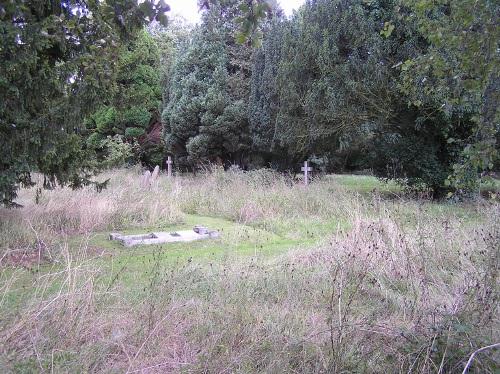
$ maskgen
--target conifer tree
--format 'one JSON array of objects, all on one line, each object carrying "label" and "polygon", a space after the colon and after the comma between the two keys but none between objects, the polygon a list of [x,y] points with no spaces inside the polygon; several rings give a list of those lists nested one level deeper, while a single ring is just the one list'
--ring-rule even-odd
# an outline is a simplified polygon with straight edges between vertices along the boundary
[{"label": "conifer tree", "polygon": [[236,43],[234,39],[235,26],[234,19],[238,12],[237,1],[224,5],[213,5],[204,15],[202,25],[195,31],[191,40],[187,40],[181,47],[176,60],[173,65],[168,96],[169,100],[163,113],[167,149],[176,156],[178,164],[191,167],[201,162],[218,162],[243,164],[246,151],[249,147],[247,112],[247,100],[249,88],[250,64],[250,48]]},{"label": "conifer tree", "polygon": [[145,28],[129,43],[124,45],[118,57],[116,73],[113,84],[106,96],[101,103],[101,107],[86,120],[87,129],[91,132],[86,142],[89,146],[106,157],[105,141],[107,137],[115,137],[136,145],[135,159],[140,161],[144,164],[151,166],[162,163],[164,150],[162,138],[157,142],[147,141],[147,132],[153,130],[153,126],[160,124],[161,91],[160,80],[160,52],[156,41]]},{"label": "conifer tree", "polygon": [[122,41],[132,35],[146,23],[155,20],[165,22],[168,6],[162,1],[155,3],[148,0],[139,4],[133,1],[111,0],[105,2],[72,0],[50,1],[31,0],[1,2],[0,7],[0,129],[0,201],[8,206],[12,204],[20,184],[31,185],[31,173],[38,172],[45,174],[45,187],[52,187],[57,183],[76,187],[93,182],[89,179],[95,167],[93,160],[86,151],[80,132],[84,117],[95,109],[112,80],[115,59]]},{"label": "conifer tree", "polygon": [[276,18],[267,25],[263,42],[263,46],[255,52],[251,80],[251,91],[249,99],[248,110],[250,129],[250,133],[252,140],[252,152],[261,156],[266,163],[276,165],[276,161],[282,156],[287,154],[276,143],[276,125],[278,109],[280,104],[277,81],[281,59],[281,51],[283,39],[283,29],[286,28],[284,19]]}]

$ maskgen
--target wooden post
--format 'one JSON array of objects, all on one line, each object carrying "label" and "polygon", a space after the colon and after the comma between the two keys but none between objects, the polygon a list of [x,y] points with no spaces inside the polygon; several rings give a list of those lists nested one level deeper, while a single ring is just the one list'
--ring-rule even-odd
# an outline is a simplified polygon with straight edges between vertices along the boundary
[{"label": "wooden post", "polygon": [[301,169],[304,173],[304,184],[307,186],[309,183],[309,172],[312,172],[313,170],[313,168],[308,166],[308,161],[306,161],[305,160],[304,165]]},{"label": "wooden post", "polygon": [[173,163],[171,159],[171,156],[168,156],[168,158],[166,162],[167,164],[167,176],[170,178],[172,175],[172,163]]}]

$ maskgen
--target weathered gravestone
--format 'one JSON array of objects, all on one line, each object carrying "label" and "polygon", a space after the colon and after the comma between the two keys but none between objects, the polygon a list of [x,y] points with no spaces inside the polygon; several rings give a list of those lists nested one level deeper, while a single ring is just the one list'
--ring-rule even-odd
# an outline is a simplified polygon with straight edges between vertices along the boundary
[{"label": "weathered gravestone", "polygon": [[219,232],[215,230],[210,230],[202,225],[197,225],[191,230],[171,232],[154,232],[146,234],[134,235],[124,235],[120,233],[111,233],[109,237],[110,240],[115,240],[121,242],[124,246],[129,247],[140,245],[145,245],[160,244],[180,242],[188,242],[200,240],[218,238],[219,236]]},{"label": "weathered gravestone", "polygon": [[304,184],[307,186],[309,183],[309,172],[312,172],[313,170],[313,168],[308,165],[308,161],[306,161],[305,160],[304,165],[301,169],[304,173]]},{"label": "weathered gravestone", "polygon": [[147,188],[151,186],[151,173],[148,169],[143,175],[141,179],[141,187],[143,188]]},{"label": "weathered gravestone", "polygon": [[159,175],[160,167],[157,165],[154,169],[154,170],[151,177],[151,183],[153,183],[157,181]]}]

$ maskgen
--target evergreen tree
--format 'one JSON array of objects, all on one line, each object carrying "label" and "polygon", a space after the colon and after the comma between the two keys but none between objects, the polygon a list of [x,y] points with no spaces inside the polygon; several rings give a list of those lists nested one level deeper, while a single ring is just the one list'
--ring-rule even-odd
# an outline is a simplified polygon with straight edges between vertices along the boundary
[{"label": "evergreen tree", "polygon": [[281,51],[283,39],[283,32],[285,21],[279,18],[275,18],[268,26],[265,30],[265,35],[262,48],[258,49],[254,55],[251,82],[251,91],[249,99],[248,110],[250,129],[250,133],[252,140],[252,151],[255,159],[257,154],[262,157],[262,162],[274,165],[284,163],[279,161],[281,157],[287,161],[286,152],[277,145],[275,135],[277,114],[280,103],[279,102],[278,87],[277,82],[279,65],[281,61]]},{"label": "evergreen tree", "polygon": [[151,166],[162,163],[164,150],[162,138],[149,140],[148,135],[160,125],[159,110],[161,103],[160,69],[159,71],[160,59],[159,48],[153,36],[146,30],[142,30],[135,39],[123,48],[118,58],[115,80],[112,89],[108,90],[107,96],[102,102],[103,106],[86,121],[87,127],[91,133],[87,141],[90,146],[106,155],[106,150],[104,145],[108,143],[107,137],[120,137],[130,143],[137,144],[135,158],[145,164]]},{"label": "evergreen tree", "polygon": [[472,135],[471,116],[462,110],[444,116],[439,107],[439,100],[427,100],[424,106],[407,87],[419,90],[420,82],[413,82],[406,87],[399,74],[407,75],[409,61],[419,61],[429,53],[429,44],[415,21],[410,18],[411,9],[399,7],[396,1],[337,1],[318,0],[310,1],[289,21],[280,23],[265,34],[263,48],[257,52],[253,69],[249,114],[254,150],[260,152],[278,151],[267,155],[276,162],[280,154],[287,153],[291,164],[309,157],[322,160],[335,170],[349,168],[372,168],[379,177],[395,179],[406,185],[431,188],[439,196],[449,188],[445,186],[446,177],[451,174],[453,165],[460,157],[460,145]]},{"label": "evergreen tree", "polygon": [[247,113],[246,113],[250,71],[250,48],[236,44],[233,37],[235,28],[234,18],[238,11],[237,1],[224,6],[214,5],[204,14],[203,23],[194,33],[193,37],[182,45],[172,69],[172,77],[168,96],[169,100],[163,113],[167,149],[176,156],[178,164],[188,166],[207,161],[242,164],[249,145]]},{"label": "evergreen tree", "polygon": [[384,42],[379,33],[378,20],[367,2],[338,0],[334,1],[319,0],[308,2],[294,18],[288,23],[282,32],[282,47],[277,80],[278,100],[274,138],[277,143],[287,148],[291,157],[298,159],[302,159],[314,153],[325,153],[338,149],[340,136],[372,122],[385,123],[392,121],[398,114],[393,103],[399,100],[395,89],[396,83],[392,78],[389,64],[384,53]]},{"label": "evergreen tree", "polygon": [[84,117],[95,108],[111,79],[118,48],[124,38],[132,34],[146,22],[156,19],[164,22],[167,6],[162,2],[155,4],[148,0],[138,5],[135,1],[111,0],[106,2],[69,0],[51,1],[30,0],[4,2],[0,4],[0,124],[0,201],[9,206],[15,197],[19,184],[31,185],[31,172],[36,171],[45,174],[45,187],[51,187],[57,182],[75,187],[90,182],[89,178],[95,165],[85,150],[79,131]]}]

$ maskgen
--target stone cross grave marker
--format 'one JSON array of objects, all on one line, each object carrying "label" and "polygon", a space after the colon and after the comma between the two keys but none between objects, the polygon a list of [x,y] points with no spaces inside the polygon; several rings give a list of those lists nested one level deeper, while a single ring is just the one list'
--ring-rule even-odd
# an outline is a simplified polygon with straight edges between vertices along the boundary
[{"label": "stone cross grave marker", "polygon": [[148,170],[147,170],[142,177],[141,182],[141,187],[146,188],[150,186],[151,182],[151,172]]},{"label": "stone cross grave marker", "polygon": [[313,168],[308,165],[308,161],[306,161],[305,160],[304,165],[301,169],[304,173],[304,184],[307,186],[309,183],[309,172],[312,172],[313,170]]},{"label": "stone cross grave marker", "polygon": [[167,174],[169,178],[172,176],[172,162],[173,164],[171,157],[172,156],[168,156],[168,158],[166,162],[167,166]]}]

